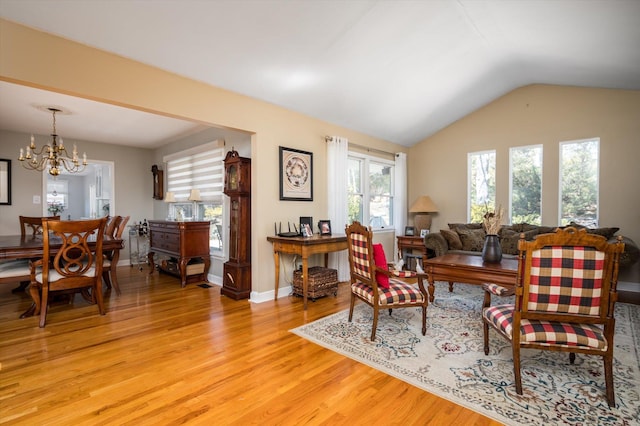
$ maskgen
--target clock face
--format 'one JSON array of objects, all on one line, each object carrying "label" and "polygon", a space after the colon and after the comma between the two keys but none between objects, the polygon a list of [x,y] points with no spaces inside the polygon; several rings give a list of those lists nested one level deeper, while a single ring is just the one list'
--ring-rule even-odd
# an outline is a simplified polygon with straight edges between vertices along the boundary
[{"label": "clock face", "polygon": [[299,189],[305,186],[309,179],[309,169],[307,164],[302,158],[295,155],[291,155],[287,160],[285,168],[285,174],[289,185],[293,188]]}]

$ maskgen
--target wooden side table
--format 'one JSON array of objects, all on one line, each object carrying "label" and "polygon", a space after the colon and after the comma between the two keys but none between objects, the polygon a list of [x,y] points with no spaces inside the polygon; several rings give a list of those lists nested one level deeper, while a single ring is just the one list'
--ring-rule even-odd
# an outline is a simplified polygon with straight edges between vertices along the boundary
[{"label": "wooden side table", "polygon": [[[412,258],[421,257],[423,261],[427,259],[427,251],[426,247],[424,243],[424,238],[419,236],[397,236],[397,243],[399,252],[399,256],[401,256],[404,261],[406,269],[409,269],[409,259]],[[420,256],[415,255],[413,251],[419,251]]]}]

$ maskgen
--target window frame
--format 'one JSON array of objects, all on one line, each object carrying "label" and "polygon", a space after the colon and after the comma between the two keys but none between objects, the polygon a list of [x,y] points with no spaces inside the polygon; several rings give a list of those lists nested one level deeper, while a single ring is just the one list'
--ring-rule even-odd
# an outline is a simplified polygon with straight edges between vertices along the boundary
[{"label": "window frame", "polygon": [[540,194],[540,198],[539,202],[540,206],[538,214],[540,223],[530,222],[526,221],[529,223],[542,225],[543,203],[542,197],[544,186],[543,165],[544,159],[543,157],[544,149],[542,144],[534,144],[536,145],[531,145],[512,147],[509,148],[509,216],[509,223],[514,224],[513,217],[514,213],[513,208],[513,196],[514,192],[513,183],[514,172],[513,167],[513,153],[517,150],[528,150],[539,149],[539,163],[540,186],[539,190]]},{"label": "window frame", "polygon": [[[389,222],[383,226],[371,227],[374,232],[394,230],[396,213],[394,208],[395,188],[395,176],[396,168],[395,161],[376,156],[355,151],[348,151],[348,161],[355,160],[361,163],[360,172],[360,192],[354,193],[350,192],[347,186],[347,200],[353,195],[359,195],[362,199],[362,214],[361,223],[368,227],[371,220],[371,195],[370,186],[371,164],[379,165],[390,168],[390,185],[388,198],[389,202]],[[352,220],[349,216],[347,211],[347,219]]]},{"label": "window frame", "polygon": [[595,173],[595,217],[591,223],[585,224],[585,226],[591,227],[595,227],[599,226],[600,198],[600,167],[601,163],[600,158],[600,148],[601,142],[599,137],[593,137],[584,139],[564,141],[559,142],[558,161],[558,224],[561,226],[567,225],[570,221],[563,223],[563,187],[565,178],[564,175],[564,170],[563,147],[570,145],[574,145],[592,142],[595,142],[595,152],[596,156]]}]

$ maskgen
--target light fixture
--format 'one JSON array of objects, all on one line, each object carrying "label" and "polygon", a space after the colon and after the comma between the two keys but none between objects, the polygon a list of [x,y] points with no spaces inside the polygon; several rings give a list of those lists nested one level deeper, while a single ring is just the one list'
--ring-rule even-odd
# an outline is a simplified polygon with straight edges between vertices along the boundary
[{"label": "light fixture", "polygon": [[[172,192],[166,192],[164,199],[165,204],[166,203],[174,203],[176,202],[174,193]],[[174,213],[173,204],[169,204],[168,213],[168,220],[172,220],[171,221],[175,219]]]},{"label": "light fixture", "polygon": [[191,189],[190,194],[188,198],[188,200],[193,202],[193,220],[198,220],[198,207],[197,205],[198,201],[201,201],[200,190],[198,189]]},{"label": "light fixture", "polygon": [[84,153],[82,163],[79,161],[77,149],[75,143],[71,157],[68,153],[62,139],[56,133],[56,113],[61,112],[59,108],[49,107],[47,108],[53,115],[53,128],[51,145],[43,145],[38,151],[35,144],[34,136],[32,134],[30,145],[26,147],[26,155],[25,149],[21,148],[19,158],[25,168],[33,170],[42,171],[49,166],[48,172],[53,176],[59,176],[62,167],[70,173],[75,173],[84,170],[87,164],[86,153]]},{"label": "light fixture", "polygon": [[414,218],[414,225],[419,232],[424,229],[430,230],[432,219],[429,213],[438,211],[438,208],[429,196],[419,196],[414,202],[411,207],[409,211],[411,213],[417,213]]}]

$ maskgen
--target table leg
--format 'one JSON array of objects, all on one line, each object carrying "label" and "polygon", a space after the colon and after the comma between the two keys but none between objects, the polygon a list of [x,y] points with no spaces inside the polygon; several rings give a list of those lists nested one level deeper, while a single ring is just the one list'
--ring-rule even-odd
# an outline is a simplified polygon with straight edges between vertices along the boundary
[{"label": "table leg", "polygon": [[431,303],[435,302],[434,301],[435,295],[435,287],[434,282],[433,275],[434,274],[431,273],[427,274],[429,297]]},{"label": "table leg", "polygon": [[154,252],[152,251],[150,251],[147,256],[148,256],[148,260],[150,267],[149,275],[153,274],[153,273],[155,269],[154,256]]},{"label": "table leg", "polygon": [[280,268],[280,258],[278,250],[274,250],[275,275],[274,301],[278,299],[279,282]]},{"label": "table leg", "polygon": [[308,257],[304,255],[303,254],[302,258],[303,290],[303,298],[304,310],[307,310],[307,303],[308,281]]},{"label": "table leg", "polygon": [[449,281],[449,291],[450,293],[453,292],[454,281],[453,283],[453,281]]}]

